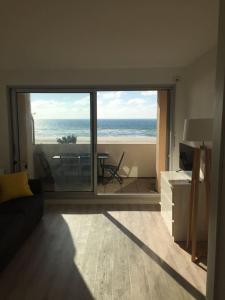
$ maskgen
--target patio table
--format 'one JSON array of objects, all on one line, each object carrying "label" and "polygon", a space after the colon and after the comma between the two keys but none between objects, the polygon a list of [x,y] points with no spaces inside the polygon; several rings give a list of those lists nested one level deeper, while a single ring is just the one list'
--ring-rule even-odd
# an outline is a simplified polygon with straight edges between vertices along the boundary
[{"label": "patio table", "polygon": [[[67,153],[69,154],[64,153],[62,154],[60,154],[52,156],[52,159],[56,160],[65,159],[77,159],[90,158],[90,154],[86,153]],[[102,181],[104,181],[104,170],[105,160],[109,158],[109,154],[107,153],[98,153],[97,156],[97,158],[100,164],[102,176]]]}]

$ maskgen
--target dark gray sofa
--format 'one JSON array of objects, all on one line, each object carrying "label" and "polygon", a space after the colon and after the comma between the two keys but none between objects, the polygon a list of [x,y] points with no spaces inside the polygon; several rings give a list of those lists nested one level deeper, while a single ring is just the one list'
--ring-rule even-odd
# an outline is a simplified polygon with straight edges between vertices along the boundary
[{"label": "dark gray sofa", "polygon": [[1,203],[0,204],[0,271],[5,267],[16,252],[33,230],[42,217],[44,207],[43,198],[41,194],[41,188],[39,180],[29,180],[29,184],[34,196],[32,196],[14,199]]}]

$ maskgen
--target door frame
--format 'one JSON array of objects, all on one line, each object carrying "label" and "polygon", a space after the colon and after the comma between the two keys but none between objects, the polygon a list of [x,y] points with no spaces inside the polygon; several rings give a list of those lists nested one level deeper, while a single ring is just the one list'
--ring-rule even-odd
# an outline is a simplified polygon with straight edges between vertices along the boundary
[{"label": "door frame", "polygon": [[19,133],[18,126],[13,125],[19,121],[15,114],[17,114],[17,109],[13,108],[17,102],[16,95],[19,93],[90,93],[90,108],[91,110],[90,115],[91,127],[92,155],[93,159],[92,164],[92,173],[93,191],[87,192],[79,192],[73,191],[63,192],[44,192],[45,196],[49,199],[76,199],[94,199],[102,200],[109,199],[122,199],[126,200],[131,199],[137,199],[137,197],[143,200],[159,199],[159,195],[143,193],[138,194],[134,193],[130,194],[98,194],[97,191],[97,120],[97,92],[106,91],[130,91],[169,90],[169,120],[168,124],[170,128],[168,128],[169,139],[168,144],[168,159],[170,162],[170,170],[172,166],[171,154],[174,148],[174,117],[173,119],[174,111],[174,98],[176,86],[174,83],[170,85],[166,84],[164,85],[122,85],[96,86],[65,86],[65,85],[56,87],[51,85],[45,86],[11,86],[7,87],[9,96],[10,104],[9,114],[11,133],[11,142],[12,146],[11,153],[11,172],[14,165],[15,157],[19,158]]}]

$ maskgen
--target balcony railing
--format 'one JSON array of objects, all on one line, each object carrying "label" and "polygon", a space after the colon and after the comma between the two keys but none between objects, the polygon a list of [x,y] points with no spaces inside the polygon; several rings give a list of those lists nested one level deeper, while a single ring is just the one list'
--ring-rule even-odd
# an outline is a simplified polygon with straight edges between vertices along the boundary
[{"label": "balcony railing", "polygon": [[[119,174],[124,178],[154,178],[156,175],[156,143],[143,143],[135,142],[113,143],[101,141],[97,147],[97,151],[101,153],[108,153],[109,157],[106,163],[117,165],[122,153],[125,152],[124,159],[120,169]],[[91,168],[86,168],[86,172],[79,173],[81,169],[76,166],[76,160],[74,159],[72,164],[70,164],[69,159],[67,165],[61,165],[59,168],[59,160],[54,159],[52,158],[63,153],[70,154],[77,154],[90,153],[90,144],[83,143],[81,144],[40,144],[34,146],[34,169],[35,177],[46,178],[51,174],[53,181],[61,180],[65,173],[69,176],[78,178],[81,182],[85,182],[85,178],[91,174]],[[37,155],[42,153],[42,159]],[[63,170],[63,168],[67,168],[67,170]],[[78,179],[76,184],[79,184]],[[81,174],[83,178],[81,181]],[[135,182],[142,182],[140,180]]]}]

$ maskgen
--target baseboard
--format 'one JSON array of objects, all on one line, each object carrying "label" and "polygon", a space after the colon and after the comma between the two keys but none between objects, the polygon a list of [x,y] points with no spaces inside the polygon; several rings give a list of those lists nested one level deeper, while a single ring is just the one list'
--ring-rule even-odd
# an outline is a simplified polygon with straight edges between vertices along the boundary
[{"label": "baseboard", "polygon": [[70,204],[76,205],[80,205],[89,204],[87,205],[96,204],[105,204],[103,205],[112,204],[147,204],[151,205],[160,204],[160,194],[155,194],[151,195],[139,195],[141,196],[134,195],[130,196],[128,195],[121,197],[113,195],[103,195],[105,196],[100,195],[95,198],[56,198],[58,199],[50,198],[46,198],[45,201],[47,205],[57,205],[55,204],[62,205]]}]

